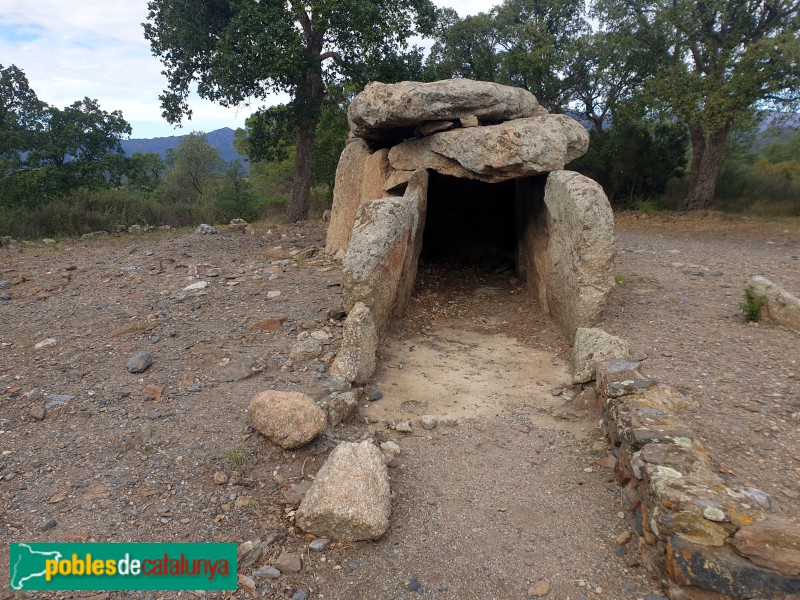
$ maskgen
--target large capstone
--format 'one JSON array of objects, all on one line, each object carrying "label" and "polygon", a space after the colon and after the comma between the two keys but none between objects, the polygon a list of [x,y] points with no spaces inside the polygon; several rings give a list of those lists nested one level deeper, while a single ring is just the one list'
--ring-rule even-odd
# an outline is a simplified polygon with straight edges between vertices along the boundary
[{"label": "large capstone", "polygon": [[493,183],[539,175],[564,168],[566,163],[584,154],[588,148],[589,135],[586,129],[576,121],[563,115],[548,115],[539,117],[520,119],[492,126],[456,129],[435,134],[421,139],[404,142],[393,147],[389,153],[389,163],[396,170],[430,169],[446,175],[484,181]]},{"label": "large capstone", "polygon": [[[431,121],[451,121],[473,117],[481,121],[494,123],[529,117],[546,113],[533,94],[521,88],[464,79],[453,79],[427,83],[408,81],[395,84],[371,83],[352,102],[347,113],[351,131],[357,136],[366,139],[393,139],[400,140],[411,135],[417,127]],[[443,127],[440,122],[433,129]]]}]

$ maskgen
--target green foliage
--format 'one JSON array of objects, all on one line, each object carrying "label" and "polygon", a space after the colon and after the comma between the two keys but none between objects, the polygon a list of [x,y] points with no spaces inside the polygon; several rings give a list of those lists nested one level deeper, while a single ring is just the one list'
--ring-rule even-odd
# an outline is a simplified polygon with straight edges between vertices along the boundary
[{"label": "green foliage", "polygon": [[574,85],[572,67],[582,42],[581,35],[590,31],[584,15],[584,3],[579,0],[506,0],[488,12],[461,19],[453,9],[442,9],[439,14],[439,23],[427,67],[432,78],[462,77],[490,81],[522,87],[534,93],[541,104],[552,111],[562,112],[571,99]]},{"label": "green foliage", "polygon": [[800,136],[798,135],[787,143],[777,143],[767,148],[761,156],[751,153],[743,143],[737,140],[731,140],[728,145],[717,188],[717,206],[723,210],[777,216],[800,216],[800,159],[797,155],[794,143]]},{"label": "green foliage", "polygon": [[216,180],[224,171],[224,163],[218,150],[206,142],[205,132],[193,132],[183,137],[177,149],[167,151],[166,165],[168,170],[164,178],[161,190],[165,201],[174,204],[198,204],[211,193],[216,184]]},{"label": "green foliage", "polygon": [[214,196],[215,221],[227,223],[233,219],[240,218],[249,221],[257,220],[260,215],[260,206],[252,189],[251,183],[243,178],[241,163],[234,161],[228,169],[224,177],[220,182]]},{"label": "green foliage", "polygon": [[766,301],[764,297],[755,295],[751,287],[746,287],[744,291],[744,301],[739,305],[744,314],[746,321],[751,322],[758,322],[761,320],[763,307]]},{"label": "green foliage", "polygon": [[[197,0],[150,0],[144,31],[154,54],[163,61],[169,89],[161,96],[165,119],[176,123],[185,115],[191,116],[187,98],[194,82],[201,97],[227,105],[235,105],[252,98],[264,99],[272,92],[286,92],[292,97],[285,110],[296,133],[297,156],[289,215],[291,220],[302,220],[308,213],[311,183],[314,134],[323,107],[325,84],[348,72],[353,72],[368,59],[382,59],[400,51],[408,38],[419,31],[424,33],[432,28],[435,12],[431,0],[340,0],[255,2],[251,0],[228,2]],[[267,126],[255,128],[268,140],[277,138],[286,143],[286,135],[272,136],[276,121],[274,111],[264,111]]]},{"label": "green foliage", "polygon": [[671,179],[682,177],[686,163],[688,137],[684,127],[674,123],[649,123],[643,119],[627,118],[620,112],[623,118],[609,129],[590,131],[590,148],[584,156],[572,162],[569,167],[597,181],[602,185],[612,204],[632,207],[636,201],[654,198],[663,195]]},{"label": "green foliage", "polygon": [[648,105],[686,124],[691,134],[693,152],[690,184],[684,207],[689,208],[706,208],[713,199],[715,185],[728,133],[750,121],[756,108],[762,105],[795,107],[800,101],[800,70],[796,67],[800,49],[800,1],[784,0],[772,3],[761,0],[727,0],[712,2],[692,0],[600,0],[598,4],[600,17],[606,28],[635,45],[647,44],[655,70],[645,84]]}]

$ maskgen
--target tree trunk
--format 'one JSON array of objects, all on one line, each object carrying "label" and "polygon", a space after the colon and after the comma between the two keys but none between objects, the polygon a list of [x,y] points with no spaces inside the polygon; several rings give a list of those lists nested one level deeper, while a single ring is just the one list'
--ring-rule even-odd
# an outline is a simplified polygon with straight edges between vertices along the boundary
[{"label": "tree trunk", "polygon": [[726,126],[708,135],[701,126],[693,125],[690,129],[693,154],[689,182],[689,189],[683,205],[686,210],[697,210],[710,208],[714,199],[717,180],[724,155],[725,147],[730,127]]},{"label": "tree trunk", "polygon": [[296,139],[296,156],[291,201],[286,214],[290,223],[305,220],[308,216],[310,201],[311,175],[312,157],[316,123],[312,123],[307,120],[302,120],[299,124]]},{"label": "tree trunk", "polygon": [[294,101],[298,128],[296,138],[296,158],[291,201],[287,211],[287,217],[290,222],[297,222],[307,219],[310,203],[312,155],[316,128],[320,118],[322,103],[325,91],[322,77],[321,56],[323,35],[310,29],[306,52],[308,68],[305,79],[298,87]]}]

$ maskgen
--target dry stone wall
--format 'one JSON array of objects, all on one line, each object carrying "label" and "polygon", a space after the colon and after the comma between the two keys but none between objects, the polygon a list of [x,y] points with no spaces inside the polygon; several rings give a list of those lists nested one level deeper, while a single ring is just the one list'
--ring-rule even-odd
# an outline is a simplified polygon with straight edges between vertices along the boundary
[{"label": "dry stone wall", "polygon": [[693,431],[682,422],[679,415],[693,400],[676,390],[641,374],[638,361],[610,360],[598,363],[596,370],[596,387],[605,430],[614,447],[616,459],[615,476],[635,534],[627,546],[626,559],[631,565],[643,563],[663,580],[671,600],[688,600],[757,598],[787,600],[797,598],[800,593],[800,526],[782,516],[778,504],[764,492],[753,488],[727,485],[713,469],[712,460]]}]

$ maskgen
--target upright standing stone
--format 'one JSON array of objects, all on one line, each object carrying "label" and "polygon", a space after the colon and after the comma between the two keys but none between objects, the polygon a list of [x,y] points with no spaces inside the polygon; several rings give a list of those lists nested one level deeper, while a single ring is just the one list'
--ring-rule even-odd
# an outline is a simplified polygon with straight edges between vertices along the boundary
[{"label": "upright standing stone", "polygon": [[608,296],[613,286],[613,272],[615,249],[613,213],[600,184],[578,173],[569,171],[554,171],[548,175],[544,187],[541,180],[521,180],[517,186],[517,207],[525,226],[518,241],[520,270],[526,275],[529,284],[537,294],[540,304],[552,317],[570,343],[574,340],[577,327],[590,327],[599,321]]},{"label": "upright standing stone", "polygon": [[336,173],[332,207],[326,242],[326,252],[333,254],[346,248],[352,229],[356,211],[361,202],[361,197],[364,167],[366,161],[371,154],[369,146],[365,141],[358,139],[348,143],[345,147],[339,160]]},{"label": "upright standing stone", "polygon": [[385,330],[394,307],[411,234],[414,230],[418,217],[417,206],[411,198],[403,197],[378,200],[365,203],[358,210],[352,235],[345,255],[343,271],[343,306],[349,313],[359,301],[371,310],[379,334]]},{"label": "upright standing stone", "polygon": [[368,157],[364,163],[362,178],[361,195],[361,203],[372,200],[382,199],[388,195],[384,189],[385,184],[393,170],[390,166],[388,160],[389,149],[383,148],[375,152]]},{"label": "upright standing stone", "polygon": [[359,301],[349,313],[344,325],[342,343],[331,370],[332,375],[342,377],[348,381],[358,384],[366,383],[375,372],[378,341],[377,329],[370,309]]}]

